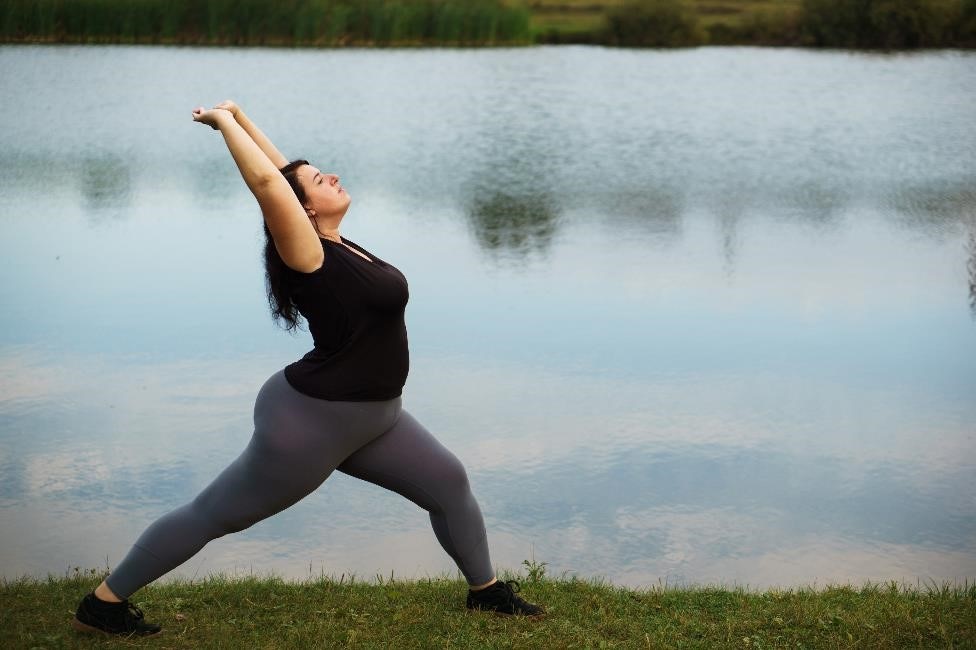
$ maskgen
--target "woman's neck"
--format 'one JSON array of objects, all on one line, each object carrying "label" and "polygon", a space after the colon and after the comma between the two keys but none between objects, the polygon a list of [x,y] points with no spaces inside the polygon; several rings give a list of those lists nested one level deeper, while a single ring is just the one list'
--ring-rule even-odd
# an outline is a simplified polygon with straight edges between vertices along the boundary
[{"label": "woman's neck", "polygon": [[337,243],[342,243],[340,234],[338,228],[334,229],[327,229],[318,231],[319,237],[321,238],[330,240]]}]

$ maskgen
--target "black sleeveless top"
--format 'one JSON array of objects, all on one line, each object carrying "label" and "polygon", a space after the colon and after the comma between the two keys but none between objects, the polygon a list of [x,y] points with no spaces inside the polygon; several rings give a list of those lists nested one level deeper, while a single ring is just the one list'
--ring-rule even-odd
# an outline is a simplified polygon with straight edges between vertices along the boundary
[{"label": "black sleeveless top", "polygon": [[299,311],[306,320],[314,342],[314,349],[284,369],[286,378],[297,391],[316,398],[345,401],[372,401],[392,399],[401,395],[409,369],[409,358],[404,313],[408,298],[407,280],[399,270],[347,239],[342,238],[343,242],[367,255],[373,261],[369,262],[339,243],[321,239],[325,257],[322,267],[309,274],[288,269],[288,278],[293,287],[293,298]]}]

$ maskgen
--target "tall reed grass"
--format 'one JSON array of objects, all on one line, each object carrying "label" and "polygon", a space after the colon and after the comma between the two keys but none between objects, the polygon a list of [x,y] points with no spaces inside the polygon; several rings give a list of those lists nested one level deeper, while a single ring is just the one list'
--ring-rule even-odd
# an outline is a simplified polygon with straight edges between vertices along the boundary
[{"label": "tall reed grass", "polygon": [[326,46],[349,45],[484,45],[521,44],[531,42],[528,9],[492,0],[0,0],[0,38],[5,41],[35,41],[85,43],[141,43]]}]

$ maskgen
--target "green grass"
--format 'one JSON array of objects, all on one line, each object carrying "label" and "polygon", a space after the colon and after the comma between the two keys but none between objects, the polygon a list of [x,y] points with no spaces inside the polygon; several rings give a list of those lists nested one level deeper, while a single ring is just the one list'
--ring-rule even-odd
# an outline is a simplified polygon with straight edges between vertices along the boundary
[{"label": "green grass", "polygon": [[548,616],[539,622],[466,612],[463,603],[465,584],[450,578],[419,580],[323,578],[294,583],[275,578],[239,578],[211,577],[201,580],[156,583],[138,592],[132,600],[146,612],[147,620],[164,625],[163,635],[152,639],[102,639],[79,634],[68,626],[78,599],[102,578],[96,571],[40,580],[28,578],[0,582],[0,648],[152,647],[157,648],[494,648],[976,648],[976,586],[907,587],[894,584],[758,591],[708,587],[627,589],[600,582],[571,579],[549,579],[537,564],[526,576],[502,576],[521,579],[523,596],[548,608]]}]

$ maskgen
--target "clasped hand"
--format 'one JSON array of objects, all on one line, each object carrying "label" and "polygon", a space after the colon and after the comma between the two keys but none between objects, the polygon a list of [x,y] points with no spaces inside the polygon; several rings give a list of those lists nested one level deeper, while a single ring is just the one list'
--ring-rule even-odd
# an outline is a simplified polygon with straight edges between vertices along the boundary
[{"label": "clasped hand", "polygon": [[192,110],[192,117],[194,121],[209,125],[216,130],[220,130],[219,121],[228,117],[235,119],[240,108],[230,99],[219,103],[210,109],[206,109],[201,106]]}]

